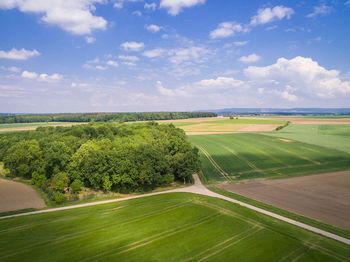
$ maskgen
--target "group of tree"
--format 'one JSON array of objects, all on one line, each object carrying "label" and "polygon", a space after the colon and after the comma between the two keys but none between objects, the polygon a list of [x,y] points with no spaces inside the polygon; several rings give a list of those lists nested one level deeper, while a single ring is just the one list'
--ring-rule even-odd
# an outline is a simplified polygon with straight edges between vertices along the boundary
[{"label": "group of tree", "polygon": [[207,117],[213,117],[217,115],[215,113],[205,112],[150,112],[146,113],[87,113],[53,114],[43,114],[21,115],[0,115],[0,124],[9,123],[21,123],[44,122],[92,122],[90,121],[99,122],[116,121],[120,122],[141,121],[164,120],[169,120],[190,118]]},{"label": "group of tree", "polygon": [[48,192],[51,198],[59,203],[63,200],[62,192],[64,188],[70,187],[72,191],[77,191],[83,186],[99,190],[120,192],[141,191],[147,191],[163,184],[169,184],[175,180],[184,181],[189,181],[192,174],[199,169],[199,161],[198,150],[191,146],[183,130],[176,128],[172,125],[159,125],[153,122],[139,124],[93,123],[68,127],[39,127],[37,130],[3,134],[0,135],[0,161],[4,161],[4,167],[9,170],[11,175],[31,179],[32,183]]}]

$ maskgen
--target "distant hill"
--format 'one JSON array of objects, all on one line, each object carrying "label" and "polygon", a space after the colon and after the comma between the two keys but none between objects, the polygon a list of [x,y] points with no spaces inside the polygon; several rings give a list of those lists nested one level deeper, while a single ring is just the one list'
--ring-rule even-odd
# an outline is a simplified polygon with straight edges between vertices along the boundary
[{"label": "distant hill", "polygon": [[292,115],[327,115],[346,114],[350,114],[350,108],[224,108],[226,109],[207,110],[203,110],[203,112],[211,112],[219,114],[269,114]]}]

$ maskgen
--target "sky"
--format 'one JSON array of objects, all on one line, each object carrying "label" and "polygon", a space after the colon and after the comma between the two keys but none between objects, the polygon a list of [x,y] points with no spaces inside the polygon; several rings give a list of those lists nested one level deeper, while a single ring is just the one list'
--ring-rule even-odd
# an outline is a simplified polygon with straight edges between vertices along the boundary
[{"label": "sky", "polygon": [[260,0],[51,0],[0,0],[0,113],[120,112],[171,111],[189,111],[228,108],[252,108],[331,107],[350,107],[350,0],[264,1]]}]

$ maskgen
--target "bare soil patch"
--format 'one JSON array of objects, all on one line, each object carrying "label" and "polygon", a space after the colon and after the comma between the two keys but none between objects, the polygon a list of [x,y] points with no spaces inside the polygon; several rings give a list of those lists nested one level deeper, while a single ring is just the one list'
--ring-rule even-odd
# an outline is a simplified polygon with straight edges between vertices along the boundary
[{"label": "bare soil patch", "polygon": [[29,186],[24,184],[3,179],[0,178],[0,212],[4,212],[13,211],[32,208],[38,209],[46,207],[44,200],[40,196],[34,189]]},{"label": "bare soil patch", "polygon": [[227,120],[231,118],[227,117],[208,117],[206,118],[192,118],[186,119],[168,120],[157,120],[156,122],[188,122],[200,123],[201,122],[212,121]]},{"label": "bare soil patch", "polygon": [[286,142],[293,142],[295,141],[287,139],[279,138],[279,140]]},{"label": "bare soil patch", "polygon": [[298,214],[305,216],[333,225],[347,229],[350,229],[350,171],[345,171],[333,173],[321,174],[274,180],[258,180],[237,184],[230,184],[226,183],[218,186],[219,188],[245,196]]},{"label": "bare soil patch", "polygon": [[350,124],[350,118],[340,119],[325,119],[307,118],[287,117],[273,117],[269,118],[249,117],[239,117],[242,119],[253,119],[276,120],[280,120],[289,121],[293,123],[294,124],[338,124],[342,125],[346,124]]},{"label": "bare soil patch", "polygon": [[277,127],[282,126],[279,124],[253,124],[239,130],[241,132],[261,132],[274,131]]}]

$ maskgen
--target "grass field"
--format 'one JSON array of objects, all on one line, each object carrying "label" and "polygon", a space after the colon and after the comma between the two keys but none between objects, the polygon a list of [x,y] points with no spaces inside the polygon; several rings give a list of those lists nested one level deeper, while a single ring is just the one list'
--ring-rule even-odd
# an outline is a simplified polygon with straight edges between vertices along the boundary
[{"label": "grass field", "polygon": [[272,125],[271,130],[273,130],[280,125],[284,125],[287,121],[279,120],[275,120],[253,119],[225,119],[221,120],[220,117],[217,121],[216,119],[208,121],[208,120],[204,118],[202,119],[196,119],[196,121],[187,120],[186,122],[173,121],[161,122],[159,123],[166,124],[171,123],[177,127],[182,129],[186,132],[234,132],[242,130],[248,127],[259,125],[267,126],[268,125]]},{"label": "grass field", "polygon": [[75,124],[72,122],[39,122],[37,123],[18,123],[4,124],[0,124],[0,129],[15,128],[25,127],[42,126],[60,125]]},{"label": "grass field", "polygon": [[176,193],[116,203],[57,212],[0,220],[0,261],[83,261],[350,261],[350,250],[347,245],[321,236],[222,200],[190,194]]},{"label": "grass field", "polygon": [[282,140],[280,138],[272,137],[260,134],[221,134],[219,135],[212,135],[190,136],[190,141],[200,149],[200,153],[203,172],[207,179],[216,181],[233,179],[235,180],[272,177],[277,178],[286,177],[316,173],[349,169],[350,163],[350,154],[342,151],[304,143],[296,141]]},{"label": "grass field", "polygon": [[302,124],[295,125],[293,124],[277,132],[264,133],[267,135],[289,139],[291,139],[311,144],[322,146],[333,149],[342,150],[340,151],[350,152],[350,125],[300,125]]}]

